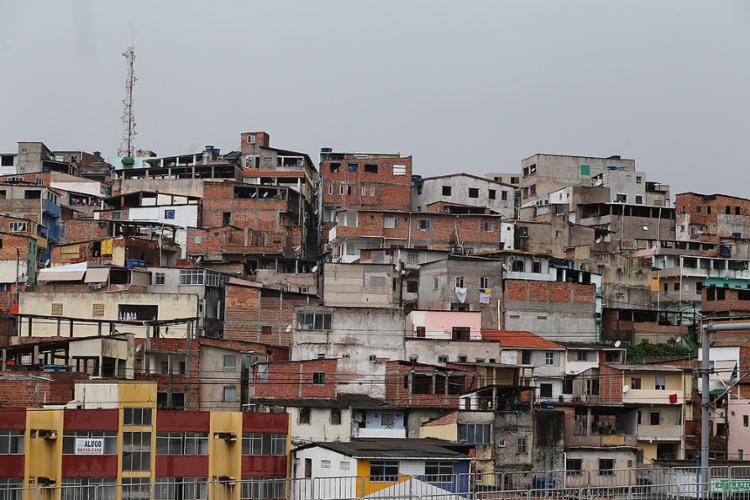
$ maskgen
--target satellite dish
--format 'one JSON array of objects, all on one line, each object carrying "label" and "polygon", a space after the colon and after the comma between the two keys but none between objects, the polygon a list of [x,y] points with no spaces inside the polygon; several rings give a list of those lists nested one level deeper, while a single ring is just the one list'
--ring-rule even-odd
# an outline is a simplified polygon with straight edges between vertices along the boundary
[{"label": "satellite dish", "polygon": [[595,183],[594,181],[594,186],[597,187],[601,186],[603,183],[603,179],[599,178],[600,179],[596,179]]},{"label": "satellite dish", "polygon": [[645,225],[641,228],[645,231],[649,231],[647,230],[649,229],[647,225]]},{"label": "satellite dish", "polygon": [[624,385],[622,388],[623,393],[627,393],[630,389],[630,386],[628,385]]},{"label": "satellite dish", "polygon": [[289,325],[287,325],[285,329],[286,333],[287,333],[291,332],[292,328],[291,324]]},{"label": "satellite dish", "polygon": [[619,340],[617,340],[614,345],[617,349],[618,348],[621,346],[621,341]]},{"label": "satellite dish", "polygon": [[141,346],[140,344],[136,346],[136,352],[140,352],[142,349],[142,344]]},{"label": "satellite dish", "polygon": [[311,270],[312,274],[313,273],[317,272],[318,268],[318,267],[316,264]]},{"label": "satellite dish", "polygon": [[603,237],[599,236],[595,238],[595,243],[597,244],[601,243],[602,239],[602,238]]},{"label": "satellite dish", "polygon": [[674,342],[680,344],[678,343],[682,343],[683,340],[682,337],[676,337],[674,340]]},{"label": "satellite dish", "polygon": [[509,272],[509,266],[505,263],[502,264],[502,269],[507,272],[508,270]]}]

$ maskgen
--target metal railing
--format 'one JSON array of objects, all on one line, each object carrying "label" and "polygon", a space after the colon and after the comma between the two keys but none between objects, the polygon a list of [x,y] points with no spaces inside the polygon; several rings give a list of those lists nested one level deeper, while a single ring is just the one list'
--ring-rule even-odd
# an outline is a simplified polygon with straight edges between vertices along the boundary
[{"label": "metal railing", "polygon": [[145,478],[139,481],[117,485],[113,483],[96,484],[41,486],[29,488],[13,487],[8,483],[0,483],[0,500],[40,500],[51,499],[72,500],[159,500],[163,499],[206,500],[284,499],[293,500],[360,500],[372,498],[385,499],[486,500],[673,500],[704,498],[715,500],[750,500],[750,466],[711,467],[710,481],[705,491],[700,482],[700,469],[696,467],[645,467],[620,470],[516,472],[421,475],[399,475],[394,477],[350,476],[303,478],[278,478],[243,480],[209,480],[198,478],[171,479],[159,477],[153,485]]}]

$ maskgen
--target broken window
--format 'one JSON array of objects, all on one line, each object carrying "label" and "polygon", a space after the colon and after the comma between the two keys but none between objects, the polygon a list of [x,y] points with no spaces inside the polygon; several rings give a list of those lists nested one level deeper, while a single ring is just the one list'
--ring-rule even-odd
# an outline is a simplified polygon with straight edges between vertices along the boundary
[{"label": "broken window", "polygon": [[378,165],[376,164],[365,164],[364,168],[365,172],[372,173],[378,173]]}]

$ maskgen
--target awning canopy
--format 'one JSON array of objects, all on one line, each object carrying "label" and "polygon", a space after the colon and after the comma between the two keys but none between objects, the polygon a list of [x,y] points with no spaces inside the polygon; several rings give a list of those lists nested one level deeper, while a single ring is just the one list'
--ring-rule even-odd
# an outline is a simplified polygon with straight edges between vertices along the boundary
[{"label": "awning canopy", "polygon": [[104,283],[108,281],[109,276],[110,272],[110,268],[89,268],[86,272],[84,283]]},{"label": "awning canopy", "polygon": [[82,280],[86,271],[84,270],[62,271],[55,271],[51,269],[43,269],[39,271],[38,281],[78,281]]}]

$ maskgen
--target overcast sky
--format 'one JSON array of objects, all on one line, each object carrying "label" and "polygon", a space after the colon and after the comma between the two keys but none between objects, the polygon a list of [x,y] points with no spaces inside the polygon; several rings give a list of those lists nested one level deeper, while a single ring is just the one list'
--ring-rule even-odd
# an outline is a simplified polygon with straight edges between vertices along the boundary
[{"label": "overcast sky", "polygon": [[413,155],[415,173],[518,171],[520,160],[536,152],[632,157],[649,178],[672,184],[673,192],[689,190],[749,196],[750,98],[750,3],[746,1],[527,1],[354,1],[176,1],[130,0],[122,2],[0,0],[0,152],[14,152],[18,140],[41,140],[53,149],[99,150],[112,159],[120,142],[125,70],[124,49],[134,41],[136,49],[136,145],[162,155],[194,152],[211,143],[227,151],[238,148],[240,131],[267,130],[273,146],[306,151],[316,162],[321,145],[340,151],[400,152]]}]

